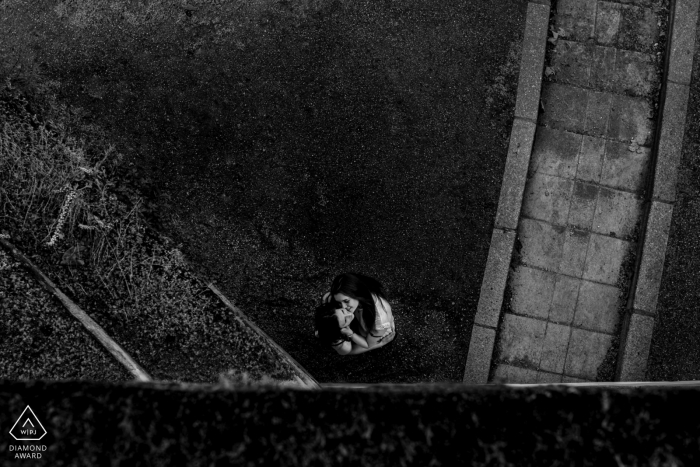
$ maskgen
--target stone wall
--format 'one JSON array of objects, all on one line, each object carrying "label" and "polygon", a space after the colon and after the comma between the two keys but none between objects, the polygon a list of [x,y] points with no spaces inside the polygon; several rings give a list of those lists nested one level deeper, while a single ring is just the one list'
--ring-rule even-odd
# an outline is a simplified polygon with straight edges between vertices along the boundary
[{"label": "stone wall", "polygon": [[[697,389],[516,388],[454,385],[381,386],[363,390],[331,389],[317,391],[258,387],[226,389],[203,386],[180,386],[137,383],[113,385],[78,382],[0,382],[0,451],[3,465],[321,465],[512,465],[516,466],[587,465],[697,465],[700,424]],[[8,433],[28,404],[47,432],[41,441],[24,443],[46,447],[40,460],[15,459],[18,443]]]}]

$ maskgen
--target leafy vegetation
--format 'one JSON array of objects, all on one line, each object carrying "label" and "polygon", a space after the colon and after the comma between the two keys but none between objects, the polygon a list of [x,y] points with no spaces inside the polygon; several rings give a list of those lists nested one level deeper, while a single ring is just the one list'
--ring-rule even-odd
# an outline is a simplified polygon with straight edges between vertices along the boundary
[{"label": "leafy vegetation", "polygon": [[[6,75],[0,94],[0,197],[0,232],[34,260],[64,291],[83,307],[156,378],[214,383],[222,372],[248,375],[246,381],[264,378],[290,379],[292,373],[260,337],[233,318],[232,313],[192,274],[180,250],[170,240],[150,230],[144,218],[144,201],[138,190],[122,182],[116,174],[122,158],[98,127],[84,125],[77,117],[81,111],[58,103],[51,91],[52,82],[25,83],[25,90],[19,89],[23,81]],[[5,290],[0,315],[3,344],[0,353],[0,376],[12,378],[43,378],[84,377],[113,380],[124,379],[124,373],[113,366],[81,327],[62,314],[48,294],[27,283],[27,276],[5,252],[0,270]],[[206,364],[198,357],[207,354]],[[109,366],[108,375],[100,369]],[[76,368],[76,357],[82,363]]]}]

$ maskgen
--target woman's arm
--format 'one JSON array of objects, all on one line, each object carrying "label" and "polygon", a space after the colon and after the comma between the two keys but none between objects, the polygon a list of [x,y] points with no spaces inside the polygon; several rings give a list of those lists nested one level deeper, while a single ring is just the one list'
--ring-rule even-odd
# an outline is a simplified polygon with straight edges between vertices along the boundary
[{"label": "woman's arm", "polygon": [[391,331],[390,330],[385,330],[382,334],[375,337],[371,334],[367,336],[366,341],[368,345],[367,347],[362,347],[358,345],[353,344],[351,350],[347,354],[351,355],[355,355],[363,353],[367,351],[377,349],[382,347],[387,344],[386,340],[382,341],[383,336]]},{"label": "woman's arm", "polygon": [[351,342],[347,341],[343,341],[342,344],[339,344],[331,347],[339,354],[342,355],[347,355],[351,353],[353,346]]},{"label": "woman's arm", "polygon": [[363,348],[368,348],[368,342],[364,337],[357,333],[353,331],[348,327],[341,329],[341,334],[345,336],[353,345],[357,345]]},{"label": "woman's arm", "polygon": [[352,355],[365,352],[370,349],[366,339],[357,333],[353,333],[348,341],[344,341],[336,345],[332,346],[337,353],[341,355]]},{"label": "woman's arm", "polygon": [[383,342],[384,336],[392,331],[389,329],[383,329],[378,331],[374,330],[370,332],[367,337],[367,341],[369,348],[375,348],[383,346],[385,342]]}]

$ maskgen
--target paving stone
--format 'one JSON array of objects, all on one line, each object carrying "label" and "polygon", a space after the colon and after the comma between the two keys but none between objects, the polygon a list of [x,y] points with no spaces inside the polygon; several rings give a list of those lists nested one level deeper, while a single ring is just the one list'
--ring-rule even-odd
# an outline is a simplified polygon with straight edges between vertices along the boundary
[{"label": "paving stone", "polygon": [[580,286],[579,297],[576,309],[574,321],[575,326],[609,334],[613,334],[616,330],[619,320],[619,315],[618,311],[621,299],[621,292],[617,287],[613,286],[595,283],[587,281],[582,281]]},{"label": "paving stone", "polygon": [[659,34],[656,16],[650,8],[624,4],[600,1],[598,5],[596,23],[595,38],[598,43],[623,49],[652,52],[654,43],[658,42]]},{"label": "paving stone", "polygon": [[613,77],[611,83],[611,91],[614,92],[638,96],[648,96],[655,90],[658,85],[658,79],[656,71],[657,66],[655,56],[651,54],[626,50],[618,50],[615,65]]},{"label": "paving stone", "polygon": [[658,83],[656,71],[656,60],[654,55],[640,52],[625,50],[619,50],[611,47],[597,46],[593,55],[590,76],[590,84],[592,88],[602,91],[637,96],[648,96],[656,87]]},{"label": "paving stone", "polygon": [[600,181],[602,166],[605,152],[606,140],[599,138],[588,136],[583,136],[582,141],[581,148],[578,159],[578,165],[576,173],[576,179],[596,183]]},{"label": "paving stone", "polygon": [[587,252],[590,234],[589,232],[583,230],[571,229],[567,229],[565,236],[565,241],[563,246],[562,257],[559,269],[559,273],[577,277],[581,277],[583,273]]},{"label": "paving stone", "polygon": [[621,272],[621,266],[624,258],[631,246],[630,242],[593,233],[590,237],[589,245],[582,279],[613,285],[615,285]]},{"label": "paving stone", "polygon": [[652,6],[652,0],[618,0],[619,3],[625,4],[629,4],[639,6],[643,6],[648,7]]},{"label": "paving stone", "polygon": [[587,102],[586,117],[584,127],[585,134],[592,136],[605,136],[607,132],[608,128],[612,104],[612,94],[593,91],[587,91]]},{"label": "paving stone", "polygon": [[539,368],[541,370],[557,373],[561,373],[563,370],[571,328],[568,326],[561,325],[549,322],[546,327],[545,336],[542,345],[541,358]]},{"label": "paving stone", "polygon": [[572,324],[579,292],[579,287],[581,280],[559,274],[556,274],[555,284],[548,320],[560,324]]},{"label": "paving stone", "polygon": [[598,369],[603,362],[606,354],[612,343],[613,336],[589,331],[581,329],[573,328],[570,339],[569,346],[564,367],[564,374],[590,380],[596,380]]},{"label": "paving stone", "polygon": [[587,90],[557,83],[544,83],[542,93],[542,102],[545,110],[540,114],[540,124],[545,126],[577,133],[582,133],[584,129],[587,103]]},{"label": "paving stone", "polygon": [[635,241],[638,233],[638,225],[640,224],[643,204],[643,200],[633,194],[605,188],[601,187],[592,226],[592,232]]},{"label": "paving stone", "polygon": [[542,220],[563,226],[566,224],[571,195],[574,181],[536,172],[527,182],[525,189],[523,202],[522,215],[530,218]]},{"label": "paving stone", "polygon": [[536,131],[532,154],[529,168],[530,174],[537,172],[549,175],[553,175],[565,178],[575,178],[578,156],[581,145],[582,136],[577,134],[545,127],[539,125]]},{"label": "paving stone", "polygon": [[523,368],[505,364],[498,364],[495,370],[492,383],[499,384],[527,384],[529,383],[534,384],[538,382],[538,372],[535,370]]},{"label": "paving stone", "polygon": [[590,86],[595,90],[609,92],[613,90],[612,82],[615,74],[615,65],[617,53],[617,49],[612,47],[600,46],[596,46],[593,51],[592,62],[590,73]]},{"label": "paving stone", "polygon": [[521,218],[518,233],[518,237],[522,243],[521,254],[522,261],[526,264],[553,272],[558,272],[558,268],[561,261],[563,247],[565,239],[565,229],[540,221],[525,218]]},{"label": "paving stone", "polygon": [[651,152],[650,148],[645,147],[634,144],[611,141],[607,142],[600,182],[603,185],[611,187],[630,191],[641,194],[645,190],[646,179],[651,163]]},{"label": "paving stone", "polygon": [[555,27],[564,29],[567,33],[567,37],[577,41],[584,41],[592,37],[594,33],[596,4],[596,0],[559,0],[557,4],[557,15],[555,15]]},{"label": "paving stone", "polygon": [[619,32],[622,15],[621,11],[621,5],[608,2],[598,2],[596,25],[594,35],[597,41],[605,45],[615,46],[615,40]]},{"label": "paving stone", "polygon": [[559,83],[568,84],[584,87],[588,86],[593,54],[593,45],[565,40],[560,38],[557,42],[553,51],[551,63],[555,71],[554,80]]},{"label": "paving stone", "polygon": [[514,364],[518,366],[531,368],[537,370],[541,358],[542,344],[545,335],[546,325],[545,321],[535,319],[506,313],[505,315],[500,334],[500,340],[498,352],[498,361],[508,364]]},{"label": "paving stone", "polygon": [[659,29],[658,20],[651,8],[643,7],[636,7],[631,6],[623,6],[621,26],[617,42],[617,46],[623,49],[633,50],[645,52],[653,52],[653,44],[659,42]]},{"label": "paving stone", "polygon": [[551,373],[543,371],[537,371],[537,384],[556,384],[561,383],[562,375],[560,374]]},{"label": "paving stone", "polygon": [[549,307],[554,292],[555,282],[555,273],[530,268],[525,266],[518,266],[513,275],[512,288],[513,286],[511,307],[514,313],[547,319],[549,313]]},{"label": "paving stone", "polygon": [[599,188],[597,185],[578,181],[575,181],[574,188],[572,195],[567,224],[580,229],[590,230],[595,212]]},{"label": "paving stone", "polygon": [[654,125],[651,119],[651,109],[646,99],[638,97],[633,97],[618,95],[613,95],[608,126],[607,137],[626,142],[635,142],[641,146],[650,146],[652,141]]}]

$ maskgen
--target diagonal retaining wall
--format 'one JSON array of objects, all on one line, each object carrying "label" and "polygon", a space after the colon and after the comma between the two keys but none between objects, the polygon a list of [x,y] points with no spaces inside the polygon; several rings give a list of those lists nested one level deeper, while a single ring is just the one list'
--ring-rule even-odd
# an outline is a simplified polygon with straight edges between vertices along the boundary
[{"label": "diagonal retaining wall", "polygon": [[[151,381],[154,379],[122,347],[107,334],[103,328],[75,303],[66,296],[47,276],[11,243],[4,238],[0,236],[0,246],[6,249],[29,270],[42,287],[59,299],[61,303],[106,350],[114,358],[138,381]],[[244,327],[251,329],[267,346],[270,352],[280,361],[292,371],[294,380],[279,382],[284,385],[290,385],[308,389],[316,389],[320,387],[317,381],[294,359],[246,316],[241,310],[236,307],[211,282],[207,282],[207,286],[234,314],[234,318]]]},{"label": "diagonal retaining wall", "polygon": [[222,302],[234,312],[237,320],[257,333],[277,355],[278,358],[291,368],[294,374],[295,381],[299,386],[310,389],[320,389],[319,384],[311,374],[306,370],[278,344],[248,318],[241,310],[235,307],[210,281],[207,286],[211,290],[219,297]]},{"label": "diagonal retaining wall", "polygon": [[515,112],[497,213],[470,342],[463,381],[470,384],[482,384],[487,382],[503,300],[516,234],[538,115],[550,11],[550,0],[529,1],[523,43]]}]

